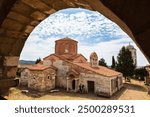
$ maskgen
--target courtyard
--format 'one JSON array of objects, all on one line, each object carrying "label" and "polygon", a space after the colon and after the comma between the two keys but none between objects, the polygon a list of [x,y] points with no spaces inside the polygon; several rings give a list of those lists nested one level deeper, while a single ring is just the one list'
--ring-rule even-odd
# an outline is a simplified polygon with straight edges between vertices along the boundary
[{"label": "courtyard", "polygon": [[6,99],[11,100],[148,100],[150,99],[150,95],[148,95],[147,91],[147,87],[145,86],[143,81],[131,80],[131,83],[124,83],[124,88],[123,88],[118,92],[115,94],[110,98],[103,97],[94,95],[95,94],[85,94],[73,93],[69,93],[65,91],[54,92],[52,93],[48,93],[44,95],[33,92],[28,94],[22,93],[23,92],[19,89],[21,88],[11,88],[8,96],[5,96]]}]

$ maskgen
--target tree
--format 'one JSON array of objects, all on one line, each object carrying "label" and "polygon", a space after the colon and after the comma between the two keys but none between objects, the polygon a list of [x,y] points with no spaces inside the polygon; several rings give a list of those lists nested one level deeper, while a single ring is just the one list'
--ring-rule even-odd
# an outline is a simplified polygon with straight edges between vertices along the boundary
[{"label": "tree", "polygon": [[105,62],[104,58],[101,58],[99,61],[99,65],[103,66],[108,67],[106,62]]},{"label": "tree", "polygon": [[139,68],[135,69],[135,78],[137,78],[139,80],[144,80],[144,78],[148,76],[148,74],[147,70],[143,67],[141,68]]},{"label": "tree", "polygon": [[112,56],[112,63],[111,68],[115,69],[116,68],[116,64],[114,56]]},{"label": "tree", "polygon": [[135,64],[134,66],[133,60],[131,54],[131,53],[128,49],[123,46],[120,51],[117,57],[117,61],[118,61],[116,66],[116,70],[123,73],[123,75],[125,78],[126,81],[128,79],[130,82],[130,78],[134,75]]},{"label": "tree", "polygon": [[35,64],[37,64],[41,62],[41,58],[38,58],[35,62]]}]

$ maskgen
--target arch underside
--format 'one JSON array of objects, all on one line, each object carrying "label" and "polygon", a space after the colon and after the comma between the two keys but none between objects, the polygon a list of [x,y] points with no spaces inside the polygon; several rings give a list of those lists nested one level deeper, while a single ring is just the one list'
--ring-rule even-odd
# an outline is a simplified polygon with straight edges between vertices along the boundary
[{"label": "arch underside", "polygon": [[[0,31],[0,57],[4,57],[5,61],[6,62],[2,63],[4,67],[7,67],[7,70],[11,71],[11,67],[16,67],[18,63],[19,57],[26,40],[35,27],[42,21],[50,15],[58,11],[59,10],[69,8],[83,8],[91,10],[100,12],[101,13],[111,20],[118,24],[133,40],[141,50],[146,57],[149,61],[150,63],[150,51],[149,47],[150,43],[149,39],[150,35],[150,1],[148,0],[1,0],[0,3],[0,26],[1,24]],[[8,77],[8,72],[7,73],[6,77]],[[11,73],[12,74],[10,71],[9,76],[12,76],[10,75]]]}]

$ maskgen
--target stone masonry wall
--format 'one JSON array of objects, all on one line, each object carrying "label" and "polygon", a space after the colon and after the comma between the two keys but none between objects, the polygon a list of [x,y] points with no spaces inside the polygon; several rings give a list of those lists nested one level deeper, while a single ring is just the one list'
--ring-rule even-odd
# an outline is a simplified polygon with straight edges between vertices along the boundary
[{"label": "stone masonry wall", "polygon": [[88,92],[88,81],[94,81],[95,87],[94,85],[95,89],[94,87],[95,91],[93,92],[99,95],[104,95],[109,96],[110,94],[110,86],[111,88],[110,83],[110,78],[95,74],[91,74],[81,73],[80,78],[81,82],[79,82],[85,85],[85,91]]},{"label": "stone masonry wall", "polygon": [[68,70],[69,72],[69,66],[63,64],[65,63],[61,60],[56,60],[58,61],[54,62],[54,65],[57,69],[57,74],[56,83],[56,87],[60,87],[66,89],[67,87],[66,88],[67,84],[67,80],[66,82],[67,74]]},{"label": "stone masonry wall", "polygon": [[43,71],[34,71],[26,69],[21,73],[20,85],[27,85],[28,87],[29,88],[35,90],[41,91],[45,91],[50,90],[55,88],[55,70],[51,69],[47,69]]},{"label": "stone masonry wall", "polygon": [[24,69],[21,73],[21,76],[19,81],[19,85],[23,86],[21,85],[25,86],[28,86],[28,79],[30,78],[30,74],[31,75],[29,70],[28,69]]}]

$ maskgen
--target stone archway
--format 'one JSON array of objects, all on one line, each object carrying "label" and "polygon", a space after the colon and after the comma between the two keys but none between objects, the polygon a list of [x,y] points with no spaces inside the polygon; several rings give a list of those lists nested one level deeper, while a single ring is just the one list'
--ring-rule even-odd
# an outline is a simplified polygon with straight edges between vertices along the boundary
[{"label": "stone archway", "polygon": [[[5,68],[6,69],[2,71],[6,73],[3,77],[12,78],[10,77],[15,77],[16,74],[14,69],[16,69],[18,64],[19,57],[26,40],[35,27],[42,21],[50,15],[58,11],[59,10],[67,8],[77,8],[81,7],[86,9],[95,10],[84,0],[37,0],[14,0],[17,2],[13,2],[11,3],[12,5],[9,10],[8,13],[4,19],[3,17],[3,21],[0,20],[1,25],[0,30],[0,56],[4,58],[5,62],[1,67]],[[1,3],[5,6],[7,2],[5,1],[4,1]]]},{"label": "stone archway", "polygon": [[79,79],[77,75],[76,74],[72,74],[71,71],[68,75],[67,80],[67,91],[71,91],[76,92],[78,91],[78,86],[79,88],[78,84],[79,86]]},{"label": "stone archway", "polygon": [[0,31],[0,57],[4,58],[3,63],[0,67],[0,69],[3,69],[2,73],[6,73],[1,77],[6,78],[8,78],[15,77],[16,73],[15,74],[20,54],[27,38],[32,31],[37,25],[51,14],[54,13],[59,10],[67,8],[79,8],[79,7],[100,12],[101,13],[119,25],[133,40],[142,51],[149,61],[150,61],[150,54],[149,47],[150,43],[149,39],[150,35],[150,22],[149,24],[150,18],[149,14],[150,8],[150,1],[148,0],[144,0],[140,1],[136,0],[1,0],[0,3],[0,26],[1,24]]}]

